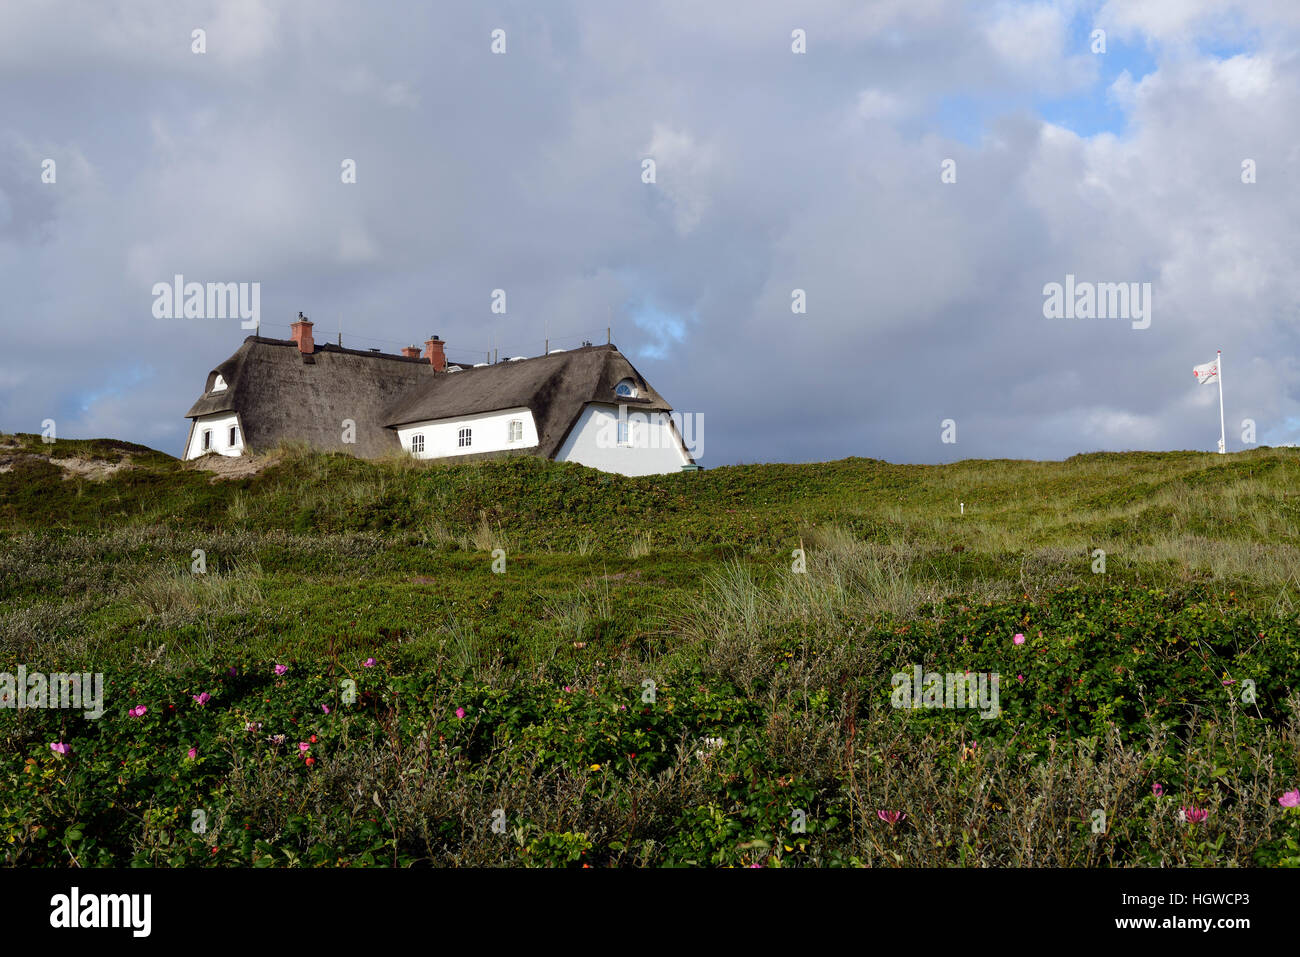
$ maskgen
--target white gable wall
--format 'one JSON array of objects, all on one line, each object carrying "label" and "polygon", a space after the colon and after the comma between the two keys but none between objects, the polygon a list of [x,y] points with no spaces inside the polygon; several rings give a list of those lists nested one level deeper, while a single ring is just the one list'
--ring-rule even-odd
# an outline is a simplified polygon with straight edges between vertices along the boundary
[{"label": "white gable wall", "polygon": [[[397,432],[403,449],[421,459],[428,459],[507,450],[535,448],[539,443],[535,421],[530,409],[523,407],[467,416],[415,423],[398,427]],[[522,423],[522,439],[509,442],[509,424],[512,420]],[[459,445],[459,433],[464,427],[471,430],[471,443],[467,448]],[[412,438],[423,434],[423,452],[412,452]]]},{"label": "white gable wall", "polygon": [[619,406],[589,403],[555,455],[556,461],[571,461],[605,471],[633,476],[679,472],[690,460],[666,413],[638,412],[634,406],[625,407],[629,428],[629,445],[617,445]]},{"label": "white gable wall", "polygon": [[[244,449],[243,431],[236,412],[226,412],[196,417],[193,421],[188,444],[183,458],[188,460],[205,454],[203,447],[203,433],[207,430],[211,430],[211,448],[206,450],[227,456],[240,456]],[[232,426],[238,427],[235,446],[229,444],[229,433]]]}]

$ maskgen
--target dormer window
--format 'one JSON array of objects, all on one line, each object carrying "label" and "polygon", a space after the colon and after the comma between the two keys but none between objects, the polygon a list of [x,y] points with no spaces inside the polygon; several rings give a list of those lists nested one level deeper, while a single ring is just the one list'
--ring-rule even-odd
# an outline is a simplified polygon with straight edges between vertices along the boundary
[{"label": "dormer window", "polygon": [[615,390],[616,395],[623,397],[632,398],[637,396],[637,390],[633,381],[629,378],[621,381],[616,385]]},{"label": "dormer window", "polygon": [[226,390],[228,386],[226,382],[221,374],[217,374],[211,390],[211,392],[217,392]]}]

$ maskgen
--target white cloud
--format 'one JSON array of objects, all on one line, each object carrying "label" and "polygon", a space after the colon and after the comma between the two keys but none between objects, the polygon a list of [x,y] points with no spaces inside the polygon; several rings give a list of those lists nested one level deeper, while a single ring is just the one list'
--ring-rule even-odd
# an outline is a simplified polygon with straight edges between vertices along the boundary
[{"label": "white cloud", "polygon": [[675,226],[680,235],[688,234],[698,226],[709,205],[713,176],[721,167],[720,151],[714,144],[700,144],[689,131],[674,129],[665,124],[655,123],[650,141],[645,149],[645,155],[656,162],[656,185],[673,201]]},{"label": "white cloud", "polygon": [[[48,72],[51,63],[62,69],[81,70],[91,66],[129,71],[166,69],[199,73],[214,71],[230,76],[279,51],[279,19],[304,10],[301,0],[208,0],[202,3],[148,0],[109,4],[93,0],[29,0],[0,5],[0,69],[37,69]],[[201,28],[207,32],[207,53],[198,55],[192,51],[192,31]]]},{"label": "white cloud", "polygon": [[1040,3],[1031,5],[1003,3],[997,6],[984,28],[984,35],[993,51],[1006,62],[1017,68],[1027,71],[1037,71],[1047,64],[1059,65],[1065,55],[1064,44],[1067,25],[1066,12],[1056,4]]},{"label": "white cloud", "polygon": [[861,91],[857,98],[856,111],[859,118],[869,121],[881,119],[886,120],[898,117],[904,114],[905,107],[900,98],[878,89],[872,88]]}]

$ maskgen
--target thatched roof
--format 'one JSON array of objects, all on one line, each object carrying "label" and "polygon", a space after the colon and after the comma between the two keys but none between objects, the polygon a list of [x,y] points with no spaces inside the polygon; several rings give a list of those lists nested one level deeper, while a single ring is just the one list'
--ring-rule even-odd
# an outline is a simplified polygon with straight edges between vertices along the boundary
[{"label": "thatched roof", "polygon": [[[325,451],[337,450],[364,457],[375,457],[400,449],[395,431],[385,428],[384,413],[392,403],[442,374],[435,372],[428,359],[357,350],[317,343],[312,354],[303,355],[294,341],[250,336],[231,357],[209,373],[204,393],[186,414],[189,418],[220,412],[239,412],[247,447],[263,451],[283,441],[302,441]],[[356,422],[356,444],[344,445],[341,439],[344,419]],[[228,387],[219,393],[211,391],[219,373]]]},{"label": "thatched roof", "polygon": [[[552,459],[588,402],[625,403],[631,411],[671,411],[671,407],[613,345],[585,347],[549,355],[437,373],[427,358],[414,358],[317,343],[312,354],[303,355],[294,341],[250,336],[231,357],[209,373],[205,392],[186,413],[187,417],[237,411],[243,424],[245,444],[252,450],[269,449],[281,441],[303,441],[318,449],[343,451],[363,457],[374,457],[399,450],[396,426],[519,407],[533,411],[540,445],[530,453]],[[636,384],[637,398],[617,397],[614,386],[628,378]],[[342,444],[342,420],[356,421],[356,444]],[[226,390],[211,392],[219,374],[227,384]]]},{"label": "thatched roof", "polygon": [[[540,442],[534,453],[552,459],[588,402],[625,403],[631,411],[671,411],[671,407],[613,345],[583,347],[555,354],[438,374],[410,395],[395,402],[386,412],[386,424],[392,427],[523,406],[532,410]],[[622,379],[632,379],[639,395],[635,398],[617,397],[613,389]]]}]

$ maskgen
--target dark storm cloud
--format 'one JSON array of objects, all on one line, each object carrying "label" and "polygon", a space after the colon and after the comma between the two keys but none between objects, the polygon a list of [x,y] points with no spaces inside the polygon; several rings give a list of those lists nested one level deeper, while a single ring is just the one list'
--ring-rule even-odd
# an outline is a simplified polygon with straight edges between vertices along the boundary
[{"label": "dark storm cloud", "polygon": [[[1053,458],[1093,449],[1214,447],[1217,398],[1193,385],[1189,369],[1223,349],[1231,449],[1244,416],[1257,419],[1261,442],[1295,440],[1296,215],[1297,21],[1290,4],[1178,3],[741,2],[428,4],[244,3],[28,3],[0,9],[0,428],[33,432],[53,416],[63,436],[116,435],[179,453],[189,407],[209,371],[247,334],[235,320],[154,320],[151,287],[180,273],[193,280],[261,282],[263,333],[282,336],[299,309],[317,321],[317,338],[390,348],[440,333],[454,357],[531,353],[614,329],[614,339],[679,410],[706,415],[706,464],[865,455],[913,462],[981,456]],[[1152,282],[1156,305],[1149,330],[1112,320],[1045,320],[1042,287],[1070,275],[1093,282]],[[1121,107],[1124,127],[1083,138],[1041,117],[1039,95],[1103,100]],[[1093,25],[1154,53],[1155,71],[1106,84],[1085,39]],[[948,123],[951,102],[995,104],[973,139]],[[958,444],[940,443],[940,422],[956,419]],[[57,183],[40,182],[42,159],[58,161]],[[493,29],[506,30],[507,54],[489,52]],[[794,28],[807,30],[808,53],[790,52]],[[207,54],[191,53],[193,29],[207,30]],[[793,289],[806,290],[808,313],[791,314]],[[489,311],[496,288],[509,296],[506,316]],[[355,160],[357,184],[340,183],[340,163]],[[657,183],[641,183],[643,158],[656,160]],[[943,160],[956,160],[957,183],[939,181]],[[1241,183],[1244,159],[1257,163],[1257,183]],[[1206,45],[1230,36],[1239,50]]]}]

